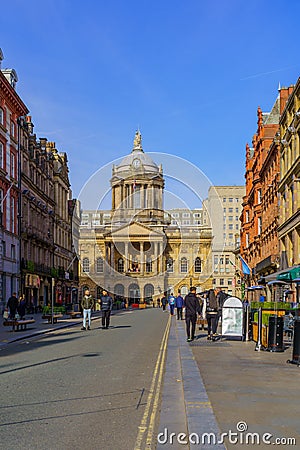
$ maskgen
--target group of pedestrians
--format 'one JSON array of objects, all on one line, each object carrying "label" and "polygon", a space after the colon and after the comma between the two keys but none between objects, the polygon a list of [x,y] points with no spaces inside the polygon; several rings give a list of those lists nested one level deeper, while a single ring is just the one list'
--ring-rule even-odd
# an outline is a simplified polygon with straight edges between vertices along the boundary
[{"label": "group of pedestrians", "polygon": [[168,304],[169,306],[170,314],[173,316],[176,307],[178,320],[183,320],[183,309],[185,309],[186,333],[188,342],[195,340],[195,333],[197,318],[197,316],[207,320],[207,340],[214,340],[218,337],[217,330],[220,317],[221,317],[223,304],[227,296],[221,289],[210,289],[201,295],[196,293],[196,287],[191,287],[189,292],[183,300],[179,290],[177,298],[175,298],[172,292],[168,298],[166,291],[161,301],[163,311],[165,311]]},{"label": "group of pedestrians", "polygon": [[[83,323],[82,330],[91,330],[91,315],[92,311],[95,307],[95,303],[94,299],[90,293],[91,292],[87,289],[81,301],[81,305],[83,313]],[[100,306],[102,313],[102,329],[108,329],[110,324],[110,318],[113,305],[113,300],[111,296],[104,290],[100,299]]]},{"label": "group of pedestrians", "polygon": [[18,300],[17,295],[15,291],[9,298],[7,302],[6,308],[7,318],[13,319],[22,319],[25,317],[26,311],[26,301],[24,296],[22,295],[21,295]]}]

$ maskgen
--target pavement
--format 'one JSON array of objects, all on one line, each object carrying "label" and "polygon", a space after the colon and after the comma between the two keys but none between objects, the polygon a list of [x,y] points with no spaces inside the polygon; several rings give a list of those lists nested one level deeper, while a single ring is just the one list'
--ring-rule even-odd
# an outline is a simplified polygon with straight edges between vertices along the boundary
[{"label": "pavement", "polygon": [[[255,343],[224,339],[208,342],[205,330],[197,330],[196,339],[190,343],[186,342],[185,323],[172,315],[167,351],[157,443],[156,450],[168,449],[193,448],[209,449],[213,448],[234,450],[252,447],[269,448],[269,444],[289,446],[300,449],[299,418],[299,401],[298,397],[300,376],[300,371],[297,365],[288,363],[292,356],[293,343],[286,338],[285,342],[286,350],[282,352],[255,351]],[[69,319],[66,315],[55,324],[50,324],[41,318],[41,314],[34,314],[35,323],[23,331],[10,331],[10,327],[0,326],[0,349],[13,342],[37,335],[51,332],[66,327],[82,325],[82,318]],[[100,319],[100,313],[93,313],[92,322]]]}]

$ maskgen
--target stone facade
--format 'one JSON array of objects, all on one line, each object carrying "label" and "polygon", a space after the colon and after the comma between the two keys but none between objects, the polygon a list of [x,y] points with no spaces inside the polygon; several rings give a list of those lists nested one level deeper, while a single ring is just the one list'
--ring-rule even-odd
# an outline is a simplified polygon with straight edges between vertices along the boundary
[{"label": "stone facade", "polygon": [[280,181],[278,186],[280,210],[278,232],[281,270],[300,266],[300,77],[295,86],[293,91],[290,95],[280,119],[280,134],[281,138],[280,157]]},{"label": "stone facade", "polygon": [[141,135],[137,131],[132,152],[117,166],[113,166],[111,183],[112,191],[112,211],[83,211],[79,250],[81,263],[80,287],[82,292],[87,285],[97,298],[104,288],[115,296],[125,298],[129,303],[150,301],[162,296],[165,291],[177,293],[178,289],[185,295],[191,285],[196,285],[199,291],[212,287],[211,268],[211,227],[197,225],[185,228],[171,223],[170,214],[163,211],[163,201],[164,181],[162,167],[155,164],[142,148]]},{"label": "stone facade", "polygon": [[246,192],[243,202],[243,211],[241,217],[241,242],[240,251],[241,255],[251,269],[251,273],[248,279],[248,283],[253,285],[261,283],[264,277],[276,271],[279,266],[278,231],[278,185],[280,178],[279,170],[280,160],[279,148],[280,144],[279,119],[293,87],[280,89],[279,94],[270,113],[263,113],[260,106],[257,111],[257,131],[252,140],[252,147],[246,146],[246,170],[245,174],[246,184]]}]

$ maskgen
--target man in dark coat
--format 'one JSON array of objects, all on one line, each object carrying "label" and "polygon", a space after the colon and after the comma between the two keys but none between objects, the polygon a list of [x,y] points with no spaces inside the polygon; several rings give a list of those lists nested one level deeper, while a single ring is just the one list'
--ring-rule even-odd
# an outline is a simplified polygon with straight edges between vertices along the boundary
[{"label": "man in dark coat", "polygon": [[100,304],[102,313],[102,329],[109,329],[111,310],[112,310],[113,302],[112,297],[108,295],[107,291],[103,290],[102,296],[100,300]]},{"label": "man in dark coat", "polygon": [[190,288],[190,293],[186,296],[184,300],[185,312],[186,330],[187,336],[187,341],[189,342],[194,340],[195,336],[195,330],[196,326],[197,314],[201,315],[201,309],[199,301],[196,295],[196,290],[195,286]]},{"label": "man in dark coat", "polygon": [[8,298],[7,307],[9,308],[10,312],[10,317],[11,319],[15,319],[15,315],[18,307],[18,300],[16,296],[16,295],[15,291],[9,299]]}]

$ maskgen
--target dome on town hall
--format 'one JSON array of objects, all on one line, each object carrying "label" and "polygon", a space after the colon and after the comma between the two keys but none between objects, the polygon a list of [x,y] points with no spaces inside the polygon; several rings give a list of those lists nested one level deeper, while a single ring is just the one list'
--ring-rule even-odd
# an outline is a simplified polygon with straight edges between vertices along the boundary
[{"label": "dome on town hall", "polygon": [[146,173],[156,174],[161,173],[161,168],[152,160],[150,156],[145,153],[142,148],[142,141],[141,134],[138,130],[135,134],[134,143],[132,151],[129,155],[125,156],[119,165],[114,166],[114,174],[119,175],[122,173],[134,172],[141,173],[141,172]]}]

